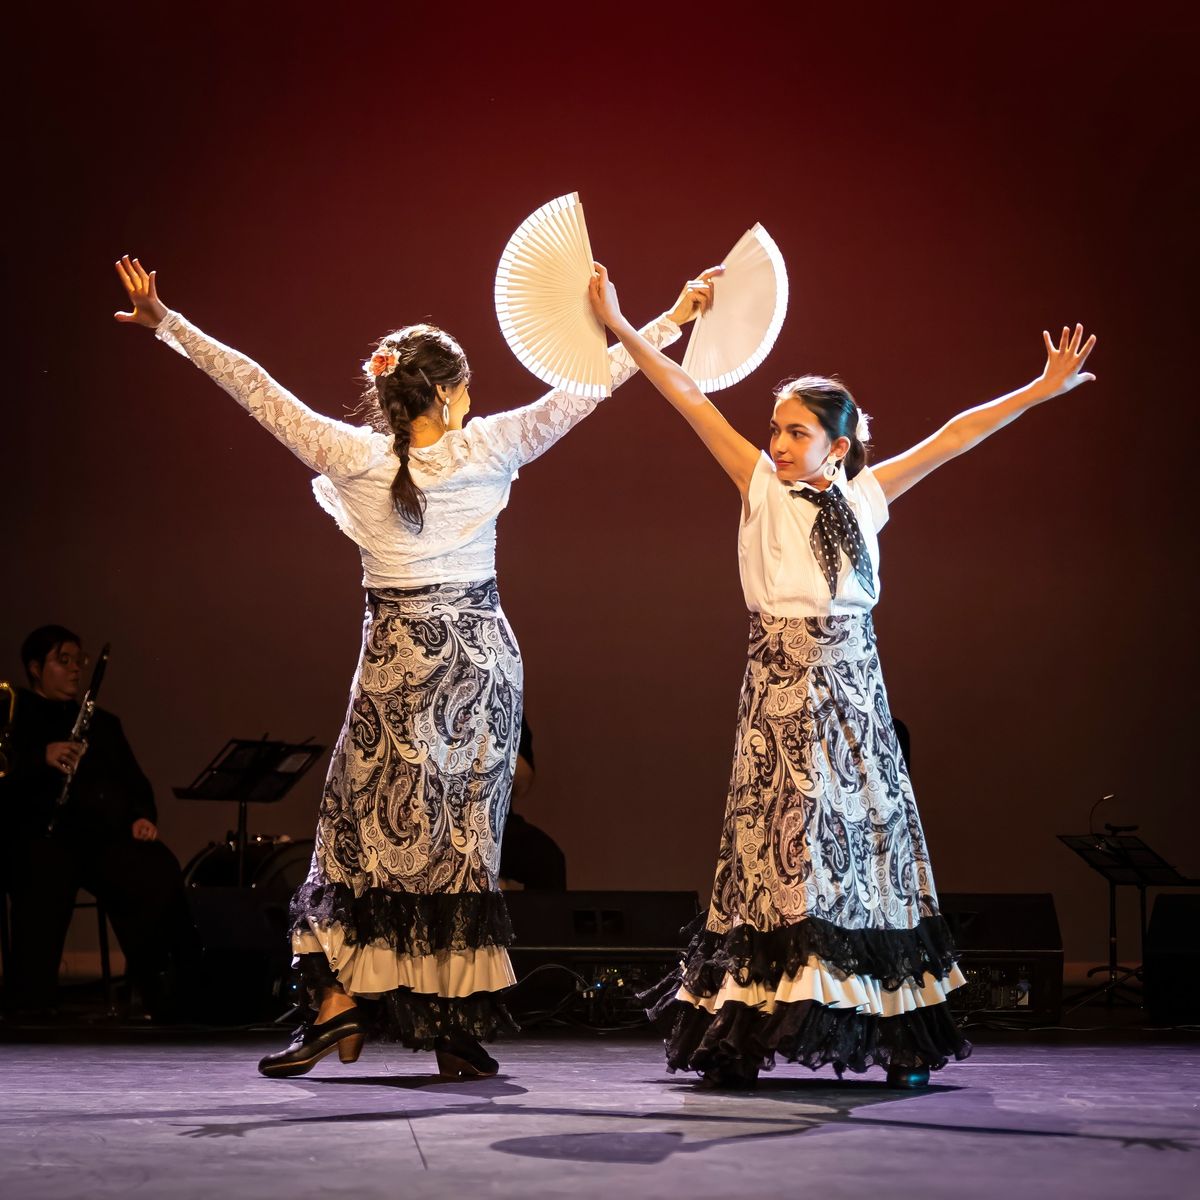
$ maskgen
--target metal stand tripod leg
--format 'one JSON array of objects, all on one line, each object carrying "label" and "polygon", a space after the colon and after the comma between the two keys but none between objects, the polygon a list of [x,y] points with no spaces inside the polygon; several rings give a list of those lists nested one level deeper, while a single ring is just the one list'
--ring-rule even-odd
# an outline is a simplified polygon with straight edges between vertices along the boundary
[{"label": "metal stand tripod leg", "polygon": [[[1109,960],[1107,964],[1091,968],[1087,973],[1088,977],[1101,972],[1107,973],[1107,980],[1086,990],[1075,997],[1072,1005],[1064,1010],[1064,1015],[1068,1015],[1100,996],[1104,996],[1106,1005],[1112,1007],[1117,1000],[1130,1007],[1142,1007],[1142,994],[1126,981],[1134,978],[1140,983],[1142,975],[1142,966],[1132,967],[1119,964],[1117,960],[1117,901],[1116,884],[1109,880]],[[1140,899],[1140,916],[1143,940],[1145,931],[1145,887],[1139,885]]]},{"label": "metal stand tripod leg", "polygon": [[236,873],[237,885],[240,889],[246,885],[245,872],[245,861],[248,838],[248,802],[244,799],[238,799],[238,821],[236,837]]}]

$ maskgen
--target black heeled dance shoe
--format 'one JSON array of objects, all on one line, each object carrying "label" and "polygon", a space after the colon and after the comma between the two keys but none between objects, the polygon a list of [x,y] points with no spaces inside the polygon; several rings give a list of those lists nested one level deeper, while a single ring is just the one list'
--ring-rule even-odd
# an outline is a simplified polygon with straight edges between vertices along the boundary
[{"label": "black heeled dance shoe", "polygon": [[757,1066],[738,1061],[723,1061],[705,1070],[701,1074],[703,1086],[716,1089],[748,1090],[757,1087],[759,1070]]},{"label": "black heeled dance shoe", "polygon": [[286,1050],[267,1055],[258,1064],[258,1071],[266,1077],[291,1077],[305,1074],[323,1057],[336,1049],[341,1063],[350,1064],[358,1060],[364,1043],[366,1027],[357,1008],[350,1008],[320,1024],[308,1020],[294,1033],[292,1041]]},{"label": "black heeled dance shoe", "polygon": [[486,1078],[495,1076],[499,1069],[499,1063],[485,1051],[477,1040],[459,1031],[454,1031],[449,1034],[439,1037],[434,1045],[439,1073],[447,1076],[469,1078]]},{"label": "black heeled dance shoe", "polygon": [[930,1074],[928,1068],[918,1067],[902,1067],[894,1066],[887,1069],[886,1087],[903,1090],[915,1090],[928,1086]]}]

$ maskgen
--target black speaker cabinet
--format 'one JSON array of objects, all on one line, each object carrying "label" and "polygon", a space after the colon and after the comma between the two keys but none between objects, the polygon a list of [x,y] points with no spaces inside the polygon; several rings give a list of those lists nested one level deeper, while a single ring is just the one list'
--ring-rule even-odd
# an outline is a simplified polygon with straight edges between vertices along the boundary
[{"label": "black speaker cabinet", "polygon": [[938,901],[962,954],[959,965],[968,983],[949,994],[950,1009],[960,1014],[1031,1024],[1055,1024],[1062,1018],[1063,946],[1051,893],[942,893]]},{"label": "black speaker cabinet", "polygon": [[517,949],[580,949],[625,952],[631,950],[660,954],[665,951],[677,955],[682,946],[681,931],[700,910],[695,892],[639,891],[512,891],[504,894],[514,929]]},{"label": "black speaker cabinet", "polygon": [[1200,1023],[1200,894],[1162,892],[1155,898],[1143,954],[1143,972],[1145,1005],[1152,1025],[1172,1025]]},{"label": "black speaker cabinet", "polygon": [[504,893],[516,937],[510,954],[520,984],[508,1000],[515,1013],[528,1019],[532,1013],[563,1012],[591,1025],[640,1020],[641,1008],[635,995],[654,984],[676,966],[685,943],[681,932],[700,912],[695,892],[612,891],[577,891],[559,892],[515,891]]},{"label": "black speaker cabinet", "polygon": [[291,952],[286,933],[286,911],[262,903],[262,897],[251,888],[217,886],[188,889],[187,896],[200,947],[198,961],[193,965],[196,1018],[214,1024],[240,1024],[276,1017],[290,1005],[280,995],[290,971]]}]

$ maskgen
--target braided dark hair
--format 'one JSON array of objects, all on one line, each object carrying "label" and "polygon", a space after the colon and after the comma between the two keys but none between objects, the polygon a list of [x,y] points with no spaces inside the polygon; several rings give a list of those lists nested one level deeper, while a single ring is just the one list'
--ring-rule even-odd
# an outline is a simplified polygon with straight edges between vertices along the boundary
[{"label": "braided dark hair", "polygon": [[844,384],[835,377],[804,375],[784,382],[778,386],[774,394],[776,401],[784,399],[797,399],[816,416],[821,426],[832,442],[843,436],[850,440],[850,447],[843,461],[848,480],[854,478],[867,463],[867,437],[859,437],[860,428],[866,429],[867,419]]},{"label": "braided dark hair", "polygon": [[419,531],[423,529],[426,498],[412,478],[409,462],[413,420],[432,411],[439,403],[438,386],[451,389],[470,376],[467,360],[462,348],[449,334],[431,324],[417,324],[402,328],[384,337],[374,352],[397,355],[396,365],[389,373],[375,376],[363,402],[375,426],[394,435],[394,451],[401,463],[391,486],[392,505],[407,523]]}]

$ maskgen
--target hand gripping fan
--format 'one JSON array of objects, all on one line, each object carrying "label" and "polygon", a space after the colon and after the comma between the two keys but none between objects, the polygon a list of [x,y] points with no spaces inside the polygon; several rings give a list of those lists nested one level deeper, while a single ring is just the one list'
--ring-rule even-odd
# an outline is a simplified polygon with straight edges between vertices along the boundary
[{"label": "hand gripping fan", "polygon": [[611,387],[605,331],[590,309],[588,288],[593,272],[593,259],[582,206],[577,192],[553,200],[534,211],[515,231],[501,257],[495,281],[495,304],[502,333],[520,362],[538,378],[557,389],[588,398],[609,396]]},{"label": "hand gripping fan", "polygon": [[715,280],[714,303],[708,312],[696,320],[681,366],[705,392],[728,388],[747,376],[764,360],[776,341],[786,313],[789,292],[786,268],[777,244],[759,223],[741,237],[724,260],[725,273]]}]

